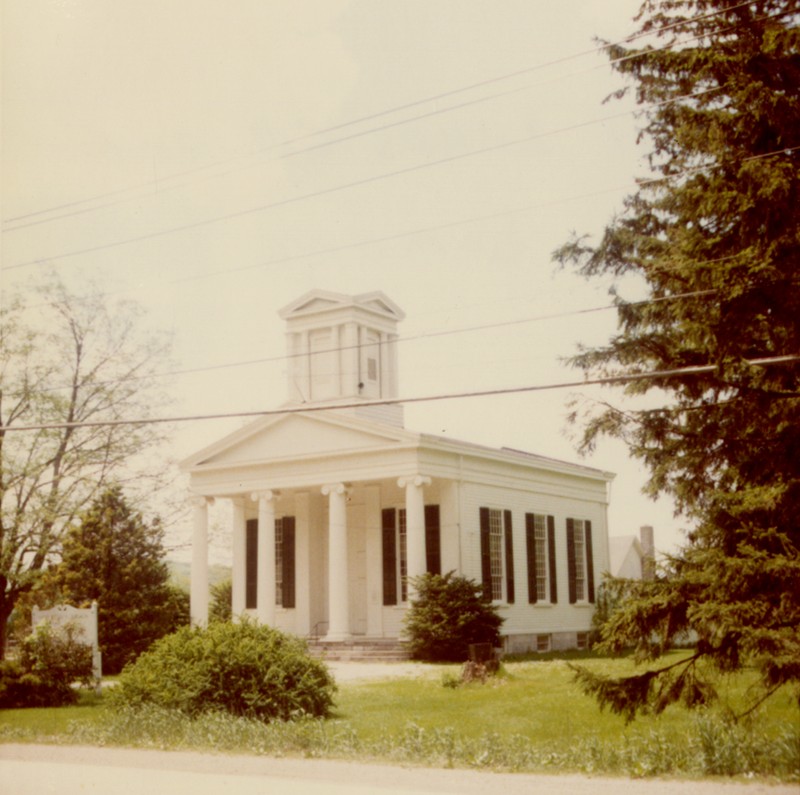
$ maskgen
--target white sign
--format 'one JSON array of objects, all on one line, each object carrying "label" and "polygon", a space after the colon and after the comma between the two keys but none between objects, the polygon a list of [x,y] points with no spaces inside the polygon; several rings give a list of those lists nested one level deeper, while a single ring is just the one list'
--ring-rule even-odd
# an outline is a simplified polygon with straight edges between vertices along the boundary
[{"label": "white sign", "polygon": [[93,672],[98,684],[102,676],[101,657],[98,639],[98,604],[94,601],[89,608],[78,608],[67,605],[60,605],[50,609],[44,610],[34,607],[32,613],[32,621],[34,629],[43,624],[47,624],[56,632],[65,630],[68,626],[75,629],[75,639],[92,647],[93,653]]}]

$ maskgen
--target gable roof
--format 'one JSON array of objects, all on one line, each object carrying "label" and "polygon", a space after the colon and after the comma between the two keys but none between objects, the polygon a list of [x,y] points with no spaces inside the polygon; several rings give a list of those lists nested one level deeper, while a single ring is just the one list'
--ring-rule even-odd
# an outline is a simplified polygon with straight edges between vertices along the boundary
[{"label": "gable roof", "polygon": [[283,412],[262,417],[231,433],[183,460],[178,466],[185,472],[217,469],[324,457],[414,448],[423,448],[484,461],[491,461],[608,482],[614,478],[614,473],[507,448],[495,448],[438,436],[418,433],[386,424],[362,419],[334,410],[316,410],[288,409]]},{"label": "gable roof", "polygon": [[349,295],[323,290],[313,289],[279,310],[279,316],[285,320],[302,317],[309,317],[319,313],[356,308],[381,317],[385,319],[399,321],[406,317],[404,311],[381,291],[376,291],[354,295]]},{"label": "gable roof", "polygon": [[414,445],[419,442],[419,435],[397,427],[365,421],[352,416],[330,411],[304,412],[289,412],[263,417],[229,434],[183,460],[178,466],[185,471],[201,467],[225,467],[235,465],[362,451],[391,447]]}]

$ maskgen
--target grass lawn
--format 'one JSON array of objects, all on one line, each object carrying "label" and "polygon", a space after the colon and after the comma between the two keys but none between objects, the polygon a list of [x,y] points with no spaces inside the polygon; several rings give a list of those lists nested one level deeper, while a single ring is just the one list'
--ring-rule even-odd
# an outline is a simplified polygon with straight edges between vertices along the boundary
[{"label": "grass lawn", "polygon": [[[623,719],[607,711],[600,711],[594,699],[583,694],[574,682],[572,672],[563,659],[539,662],[505,663],[503,674],[483,684],[476,683],[452,689],[441,684],[448,674],[458,674],[458,666],[443,667],[441,677],[368,683],[342,689],[338,702],[337,715],[349,722],[361,737],[387,732],[387,725],[401,729],[409,723],[431,730],[455,727],[465,736],[478,737],[490,732],[528,737],[532,742],[564,744],[595,737],[623,741],[627,737],[647,735],[654,730],[680,735],[694,716],[681,707],[672,706],[659,716],[645,716],[627,725]],[[766,703],[756,721],[776,732],[799,717],[796,699],[787,690]],[[722,698],[714,710],[720,714],[743,711],[752,678],[745,674],[727,681]],[[576,662],[598,672],[619,674],[636,670],[629,660],[587,659]]]},{"label": "grass lawn", "polygon": [[[219,715],[191,719],[154,710],[119,715],[103,706],[102,698],[86,693],[77,707],[0,711],[0,741],[79,742],[224,751],[367,759],[444,766],[467,766],[509,770],[589,772],[622,775],[748,775],[792,781],[800,779],[800,735],[796,694],[781,690],[747,719],[737,724],[727,719],[731,712],[741,712],[754,680],[747,672],[725,681],[721,701],[711,710],[692,711],[674,705],[659,716],[646,716],[628,724],[618,716],[599,710],[593,699],[581,693],[565,660],[506,662],[502,674],[486,682],[452,687],[444,686],[459,673],[459,666],[447,666],[416,678],[343,684],[337,694],[335,715],[330,719],[268,725]],[[578,661],[596,671],[620,674],[634,669],[629,660],[590,659]]]}]

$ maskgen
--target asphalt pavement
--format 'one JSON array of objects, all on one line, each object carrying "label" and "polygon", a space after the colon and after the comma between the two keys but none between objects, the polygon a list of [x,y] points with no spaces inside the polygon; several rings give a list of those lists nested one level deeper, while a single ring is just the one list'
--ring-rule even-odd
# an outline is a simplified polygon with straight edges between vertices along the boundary
[{"label": "asphalt pavement", "polygon": [[441,770],[332,761],[224,755],[130,749],[11,744],[0,745],[0,791],[5,795],[196,795],[267,795],[273,793],[284,795],[486,795],[491,791],[509,795],[684,795],[799,795],[797,786],[754,783],[602,778],[570,775],[561,776],[489,773],[470,770]]}]

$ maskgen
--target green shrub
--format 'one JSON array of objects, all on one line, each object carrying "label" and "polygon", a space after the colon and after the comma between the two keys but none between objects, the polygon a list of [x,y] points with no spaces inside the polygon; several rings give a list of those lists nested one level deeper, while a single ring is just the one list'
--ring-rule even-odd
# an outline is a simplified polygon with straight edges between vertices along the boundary
[{"label": "green shrub", "polygon": [[496,608],[483,592],[483,588],[473,580],[456,575],[452,571],[444,575],[426,574],[412,579],[411,583],[416,595],[405,618],[405,629],[408,646],[414,658],[429,661],[463,662],[468,658],[470,644],[481,643],[499,644],[499,631],[504,619],[498,615]]},{"label": "green shrub", "polygon": [[18,659],[0,661],[0,708],[60,706],[77,702],[77,694],[73,686],[76,681],[88,687],[93,683],[92,648],[77,640],[75,630],[69,626],[57,634],[45,623],[21,643]]},{"label": "green shrub", "polygon": [[227,579],[211,586],[211,603],[209,607],[209,621],[232,621],[232,583],[231,579]]},{"label": "green shrub", "polygon": [[234,715],[252,717],[265,721],[290,719],[303,716],[326,717],[332,708],[335,684],[326,666],[309,655],[304,641],[250,621],[240,623],[214,622],[207,629],[185,628],[160,640],[124,670],[116,686],[109,694],[109,701],[114,705],[140,706],[147,704],[178,710],[191,716],[208,711],[225,711]]}]

